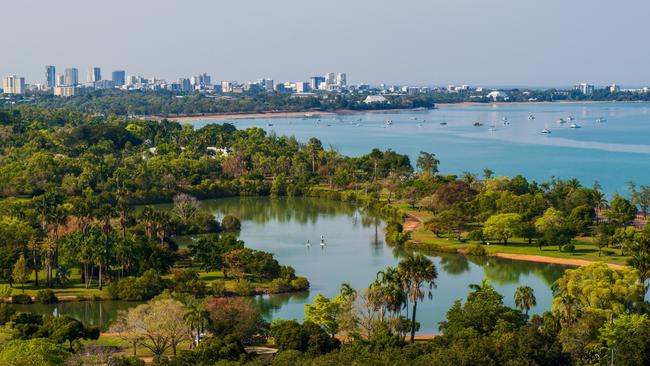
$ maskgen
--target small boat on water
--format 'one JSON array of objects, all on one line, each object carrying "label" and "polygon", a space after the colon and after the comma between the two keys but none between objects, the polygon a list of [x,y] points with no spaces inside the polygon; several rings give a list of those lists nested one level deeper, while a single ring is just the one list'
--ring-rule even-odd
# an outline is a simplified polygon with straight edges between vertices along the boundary
[{"label": "small boat on water", "polygon": [[444,125],[442,126],[447,125],[447,122],[443,122],[445,121],[441,122],[440,121],[440,125]]},{"label": "small boat on water", "polygon": [[267,123],[268,128],[269,127],[272,127],[274,125],[271,123]]},{"label": "small boat on water", "polygon": [[572,123],[570,126],[570,128],[574,129],[581,128],[581,126],[575,123]]},{"label": "small boat on water", "polygon": [[573,121],[576,119],[572,116],[568,116],[567,119],[569,121]]},{"label": "small boat on water", "polygon": [[497,131],[496,127],[495,126],[491,126],[493,127],[488,128],[488,131],[493,132]]},{"label": "small boat on water", "polygon": [[540,132],[543,134],[550,134],[551,132],[551,130],[547,128],[545,128]]},{"label": "small boat on water", "polygon": [[606,121],[606,119],[602,117],[598,117],[596,120],[596,122],[601,123]]},{"label": "small boat on water", "polygon": [[563,118],[559,118],[556,122],[560,124],[565,124],[566,122]]},{"label": "small boat on water", "polygon": [[536,118],[533,114],[529,114],[528,117],[529,120],[534,120]]},{"label": "small boat on water", "polygon": [[473,126],[476,127],[480,127],[484,125],[479,121],[475,121],[477,122],[474,122]]},{"label": "small boat on water", "polygon": [[385,125],[389,126],[387,125],[392,125],[393,124],[392,120],[387,120],[385,123]]}]

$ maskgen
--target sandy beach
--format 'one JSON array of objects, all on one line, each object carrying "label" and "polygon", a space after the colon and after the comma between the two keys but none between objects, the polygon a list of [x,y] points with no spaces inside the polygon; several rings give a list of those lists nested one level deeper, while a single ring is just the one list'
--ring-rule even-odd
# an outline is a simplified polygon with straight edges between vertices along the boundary
[{"label": "sandy beach", "polygon": [[[523,261],[526,261],[542,263],[548,263],[565,265],[578,266],[584,266],[596,263],[598,262],[578,259],[571,259],[550,257],[538,255],[510,254],[512,253],[495,253],[494,256],[500,258]],[[609,268],[616,269],[621,269],[625,266],[610,263],[606,263]]]}]

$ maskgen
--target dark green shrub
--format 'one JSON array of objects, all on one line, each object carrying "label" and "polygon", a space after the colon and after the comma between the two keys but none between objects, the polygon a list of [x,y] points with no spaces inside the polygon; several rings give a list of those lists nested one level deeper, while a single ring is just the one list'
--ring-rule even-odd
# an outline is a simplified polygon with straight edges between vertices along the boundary
[{"label": "dark green shrub", "polygon": [[575,245],[571,244],[567,244],[563,246],[562,249],[563,252],[567,252],[571,253],[575,251]]},{"label": "dark green shrub", "polygon": [[226,215],[222,220],[221,224],[222,228],[226,231],[239,231],[241,228],[241,224],[240,220],[236,217],[232,215]]},{"label": "dark green shrub", "polygon": [[277,278],[273,280],[272,280],[269,286],[269,292],[272,293],[282,293],[291,291],[293,289],[289,280],[282,278]]},{"label": "dark green shrub", "polygon": [[5,303],[0,303],[0,325],[3,325],[10,320],[13,315],[14,315],[16,311],[9,305]]},{"label": "dark green shrub", "polygon": [[29,304],[33,303],[32,297],[26,294],[19,294],[17,295],[13,295],[11,298],[11,303],[18,304]]},{"label": "dark green shrub", "polygon": [[58,302],[58,299],[55,294],[53,290],[49,289],[44,289],[38,291],[35,297],[35,301],[36,303],[45,304],[52,304]]}]

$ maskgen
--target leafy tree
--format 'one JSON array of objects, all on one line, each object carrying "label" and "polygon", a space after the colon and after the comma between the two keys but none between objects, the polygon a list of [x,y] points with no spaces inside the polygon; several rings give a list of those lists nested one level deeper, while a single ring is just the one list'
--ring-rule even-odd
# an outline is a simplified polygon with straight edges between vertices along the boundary
[{"label": "leafy tree", "polygon": [[604,213],[609,222],[615,225],[620,226],[624,226],[628,225],[633,221],[636,216],[636,207],[628,200],[615,193],[611,201],[610,209]]},{"label": "leafy tree", "polygon": [[232,335],[245,344],[250,344],[253,340],[254,336],[262,332],[264,325],[263,319],[258,311],[246,299],[238,298],[214,298],[208,302],[206,307],[211,317],[208,329],[218,336]]},{"label": "leafy tree", "polygon": [[15,340],[7,342],[0,351],[0,364],[10,366],[58,366],[63,364],[70,354],[62,347],[49,339],[43,338],[37,338],[28,340]]},{"label": "leafy tree", "polygon": [[417,159],[416,164],[417,168],[421,169],[422,171],[426,171],[432,174],[438,173],[438,166],[441,162],[436,158],[435,154],[421,151]]},{"label": "leafy tree", "polygon": [[338,317],[339,309],[339,302],[335,300],[331,300],[319,293],[314,299],[312,304],[305,304],[305,320],[318,325],[328,332],[333,337],[337,334],[339,327]]},{"label": "leafy tree", "polygon": [[505,214],[497,214],[490,217],[484,224],[483,232],[485,236],[500,239],[506,246],[509,240],[517,231],[521,223],[521,216],[513,213],[507,213]]},{"label": "leafy tree", "polygon": [[24,255],[20,255],[19,259],[15,264],[13,270],[12,276],[14,280],[22,285],[22,291],[24,294],[24,284],[28,279],[32,271],[28,266]]},{"label": "leafy tree", "polygon": [[627,365],[632,366],[638,365],[639,366],[650,364],[650,321],[646,314],[623,314],[615,319],[611,322],[607,322],[600,330],[599,338],[605,345],[611,356],[611,360],[613,364]]}]

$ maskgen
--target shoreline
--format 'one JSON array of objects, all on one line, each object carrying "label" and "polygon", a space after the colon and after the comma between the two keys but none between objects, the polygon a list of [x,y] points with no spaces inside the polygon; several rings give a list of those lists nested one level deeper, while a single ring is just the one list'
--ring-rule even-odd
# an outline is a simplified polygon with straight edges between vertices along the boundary
[{"label": "shoreline", "polygon": [[435,109],[450,107],[465,107],[484,106],[507,105],[566,105],[619,103],[650,103],[646,101],[595,101],[588,100],[584,101],[542,101],[530,102],[526,101],[518,102],[492,102],[488,103],[476,102],[437,103],[431,108],[425,108],[423,107],[415,108],[375,109],[361,110],[355,110],[345,109],[334,111],[279,111],[257,112],[227,113],[208,113],[201,115],[185,115],[169,117],[155,116],[146,117],[144,118],[158,121],[165,120],[177,122],[218,121],[232,119],[274,118],[303,116],[311,114],[314,118],[319,115],[345,115],[369,113],[383,113],[432,110]]}]

